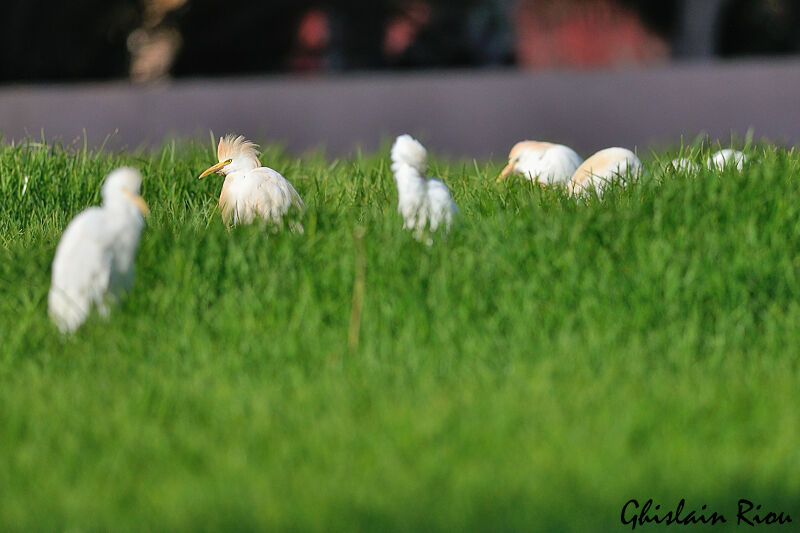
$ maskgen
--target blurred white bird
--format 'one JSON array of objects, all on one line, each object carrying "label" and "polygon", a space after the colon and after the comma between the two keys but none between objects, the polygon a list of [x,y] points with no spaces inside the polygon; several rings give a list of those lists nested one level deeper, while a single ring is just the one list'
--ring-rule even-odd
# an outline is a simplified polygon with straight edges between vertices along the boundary
[{"label": "blurred white bird", "polygon": [[[248,224],[259,218],[279,225],[283,216],[293,209],[298,216],[305,208],[303,201],[291,183],[275,170],[262,166],[258,157],[258,146],[242,137],[230,134],[220,140],[218,146],[218,163],[204,171],[198,178],[203,178],[215,172],[226,176],[224,181],[219,199],[219,205],[224,222],[228,225]],[[293,219],[289,224],[291,229],[303,233],[303,226]]]},{"label": "blurred white bird", "polygon": [[700,166],[696,163],[686,158],[675,158],[670,163],[674,170],[680,172],[691,174],[697,174],[700,170]]},{"label": "blurred white bird", "polygon": [[709,157],[707,161],[707,167],[711,170],[723,171],[727,166],[734,166],[738,171],[742,171],[744,163],[747,163],[747,157],[743,152],[730,149],[723,149],[716,152]]},{"label": "blurred white bird", "polygon": [[[426,149],[408,134],[397,137],[391,151],[392,167],[398,190],[398,211],[404,219],[404,229],[414,230],[414,235],[418,240],[422,239],[427,228],[434,233],[442,224],[448,232],[453,220],[458,212],[458,208],[445,184],[439,180],[426,178],[427,156]],[[425,243],[431,244],[432,240],[428,238]]]},{"label": "blurred white bird", "polygon": [[601,196],[603,191],[612,181],[618,180],[624,184],[629,177],[635,179],[641,173],[641,162],[635,154],[627,149],[615,147],[602,150],[596,153],[583,162],[573,175],[568,185],[568,192],[572,195],[581,195],[593,189]]},{"label": "blurred white bird", "polygon": [[109,314],[107,303],[117,300],[121,292],[130,288],[133,282],[135,257],[144,223],[144,217],[149,216],[148,206],[140,195],[141,175],[135,168],[123,167],[115,170],[107,176],[101,190],[102,206],[85,209],[68,224],[58,244],[52,266],[52,279],[48,299],[49,315],[63,333],[73,332],[83,323],[94,304],[103,318]]},{"label": "blurred white bird", "polygon": [[509,154],[508,163],[497,179],[498,183],[512,173],[517,173],[538,184],[561,184],[566,185],[583,160],[576,152],[567,146],[545,142],[531,141],[521,141],[514,145]]}]

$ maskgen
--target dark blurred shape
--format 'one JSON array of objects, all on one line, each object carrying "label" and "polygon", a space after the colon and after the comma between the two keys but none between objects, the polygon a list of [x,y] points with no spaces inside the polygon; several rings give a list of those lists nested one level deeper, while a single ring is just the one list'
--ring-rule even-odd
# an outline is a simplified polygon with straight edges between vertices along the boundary
[{"label": "dark blurred shape", "polygon": [[415,0],[401,3],[397,13],[386,22],[383,43],[383,61],[385,66],[392,68],[415,68],[478,67],[513,64],[514,58],[514,48],[512,28],[509,15],[514,2],[500,0],[479,2],[439,2]]},{"label": "dark blurred shape", "polygon": [[656,1],[640,0],[619,0],[619,4],[634,10],[638,15],[646,26],[660,35],[666,36],[673,35],[677,27],[681,10],[681,5],[684,1],[698,3],[706,0],[660,0]]},{"label": "dark blurred shape", "polygon": [[48,0],[3,0],[2,4],[5,23],[0,36],[0,81],[66,81],[84,79],[122,78],[127,76],[129,57],[126,42],[129,34],[141,23],[142,9],[139,0],[75,0],[68,2],[55,2]]},{"label": "dark blurred shape", "polygon": [[297,29],[295,47],[290,56],[290,70],[294,72],[311,72],[324,70],[330,67],[327,55],[331,41],[331,25],[330,18],[325,10],[312,8],[302,15]]},{"label": "dark blurred shape", "polygon": [[381,1],[359,2],[354,0],[346,1],[332,1],[324,2],[332,15],[333,23],[333,39],[332,43],[333,53],[338,60],[333,67],[344,70],[361,70],[381,68],[382,63],[382,46],[385,26],[385,22],[393,14],[393,8],[389,1]]},{"label": "dark blurred shape", "polygon": [[676,57],[687,58],[706,58],[711,56],[715,53],[720,27],[720,12],[728,0],[681,0],[679,4],[679,20],[673,39],[673,52]]},{"label": "dark blurred shape", "polygon": [[400,13],[391,18],[386,25],[383,41],[383,53],[390,61],[408,54],[409,49],[415,44],[421,30],[430,24],[432,13],[431,5],[427,2],[420,0],[412,0],[404,4]]},{"label": "dark blurred shape", "polygon": [[3,6],[10,22],[0,36],[0,81],[61,81],[128,77],[135,82],[151,82],[170,77],[254,75],[264,73],[443,68],[467,68],[518,65],[529,68],[588,68],[652,64],[679,58],[733,57],[800,53],[800,0],[372,0],[239,0],[230,3],[217,0],[76,0],[66,3],[49,0],[5,0]]},{"label": "dark blurred shape", "polygon": [[177,9],[183,6],[187,0],[142,0],[144,9],[142,25],[129,35],[127,43],[130,54],[130,77],[133,82],[153,82],[168,77],[178,51],[182,43],[181,35],[175,27],[168,22],[168,16]]},{"label": "dark blurred shape", "polygon": [[221,2],[217,0],[189,0],[183,7],[175,12],[173,16],[184,43],[174,65],[173,72],[176,76],[227,75],[280,71],[289,68],[289,59],[298,26],[303,14],[313,5],[309,2],[298,0],[238,0],[234,2]]},{"label": "dark blurred shape", "polygon": [[728,2],[721,11],[721,30],[717,44],[717,51],[721,56],[728,57],[748,55],[785,55],[800,52],[800,2],[796,0],[734,0]]}]

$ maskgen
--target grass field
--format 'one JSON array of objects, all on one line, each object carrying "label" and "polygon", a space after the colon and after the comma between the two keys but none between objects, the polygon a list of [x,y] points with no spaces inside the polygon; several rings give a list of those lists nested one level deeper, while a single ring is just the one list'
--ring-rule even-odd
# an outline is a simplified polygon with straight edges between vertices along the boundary
[{"label": "grass field", "polygon": [[[679,499],[723,513],[733,529],[739,497],[800,518],[800,178],[800,154],[764,145],[751,146],[746,171],[702,172],[697,178],[661,169],[655,155],[643,156],[650,177],[625,189],[613,188],[599,201],[576,202],[559,190],[542,190],[518,179],[496,185],[500,163],[433,160],[430,172],[449,184],[463,216],[450,237],[427,248],[402,230],[387,152],[332,161],[317,153],[296,159],[268,146],[261,160],[290,178],[308,205],[303,235],[246,227],[226,230],[215,207],[221,178],[195,179],[214,159],[209,144],[168,146],[152,154],[111,154],[30,144],[0,149],[0,529],[4,531],[625,531],[620,509],[631,497],[673,509]],[[143,194],[153,212],[141,240],[134,289],[106,323],[94,316],[71,338],[62,338],[46,316],[46,297],[54,248],[69,218],[98,201],[100,181],[111,168],[124,164],[137,165],[145,176]],[[703,162],[708,152],[695,150],[692,156]]]}]

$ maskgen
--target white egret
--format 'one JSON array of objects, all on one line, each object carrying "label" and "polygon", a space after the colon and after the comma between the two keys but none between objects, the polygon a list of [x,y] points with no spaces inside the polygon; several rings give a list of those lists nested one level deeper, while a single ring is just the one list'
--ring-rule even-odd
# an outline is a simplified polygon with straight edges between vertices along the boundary
[{"label": "white egret", "polygon": [[[427,153],[423,145],[407,134],[397,137],[391,151],[392,167],[398,190],[398,211],[404,219],[404,229],[413,230],[415,238],[421,240],[427,228],[433,233],[443,224],[447,233],[457,212],[458,208],[445,184],[438,180],[426,177]],[[431,244],[432,240],[428,238],[425,243]]]},{"label": "white egret", "polygon": [[734,166],[738,171],[742,171],[744,163],[746,163],[748,158],[743,152],[730,149],[723,149],[716,152],[709,157],[707,161],[707,167],[711,170],[723,171],[727,166]]},{"label": "white egret", "polygon": [[496,181],[501,181],[512,173],[517,173],[537,184],[561,184],[566,185],[583,160],[575,151],[566,146],[547,142],[529,141],[522,141],[515,144],[510,151],[507,164]]},{"label": "white egret", "polygon": [[[291,183],[275,170],[262,166],[258,156],[258,146],[242,137],[230,134],[219,140],[217,153],[219,162],[203,172],[198,178],[203,178],[214,173],[223,174],[225,178],[219,199],[219,205],[224,222],[228,225],[248,224],[259,218],[278,225],[291,209],[298,215],[306,208],[303,201]],[[303,233],[303,226],[293,219],[290,223],[290,228]]]},{"label": "white egret", "polygon": [[696,163],[686,158],[676,158],[671,161],[670,164],[675,171],[686,173],[693,175],[698,173],[700,170],[700,166]]},{"label": "white egret", "polygon": [[593,189],[601,196],[603,191],[612,181],[617,180],[624,184],[628,177],[637,178],[641,171],[641,162],[637,156],[629,150],[622,148],[615,147],[602,150],[596,153],[583,162],[573,175],[568,185],[568,192],[572,195],[578,195],[583,194]]},{"label": "white egret", "polygon": [[64,231],[57,247],[52,266],[52,279],[48,299],[48,314],[63,333],[73,332],[83,323],[94,304],[103,318],[109,314],[107,303],[116,301],[122,291],[129,289],[133,282],[135,257],[144,223],[144,217],[149,216],[149,209],[140,195],[141,175],[138,169],[123,167],[115,170],[107,176],[101,190],[102,206],[88,208],[73,218]]}]

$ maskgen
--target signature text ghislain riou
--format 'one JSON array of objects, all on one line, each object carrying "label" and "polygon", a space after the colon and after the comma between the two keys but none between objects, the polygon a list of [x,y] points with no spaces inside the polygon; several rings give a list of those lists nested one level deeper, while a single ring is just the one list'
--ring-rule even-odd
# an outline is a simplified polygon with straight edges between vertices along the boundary
[{"label": "signature text ghislain riou", "polygon": [[[701,524],[714,525],[728,523],[728,519],[721,513],[707,509],[707,505],[703,505],[699,510],[691,510],[685,509],[685,499],[681,499],[677,506],[672,510],[662,510],[660,504],[654,504],[653,500],[649,499],[641,505],[634,499],[630,499],[622,508],[620,517],[622,524],[629,525],[635,530],[637,526],[644,526],[648,524],[679,525],[690,525]],[[791,516],[784,511],[776,512],[762,509],[762,505],[754,503],[746,499],[739,499],[735,521],[736,525],[753,527],[761,525],[784,525],[792,522]]]}]

